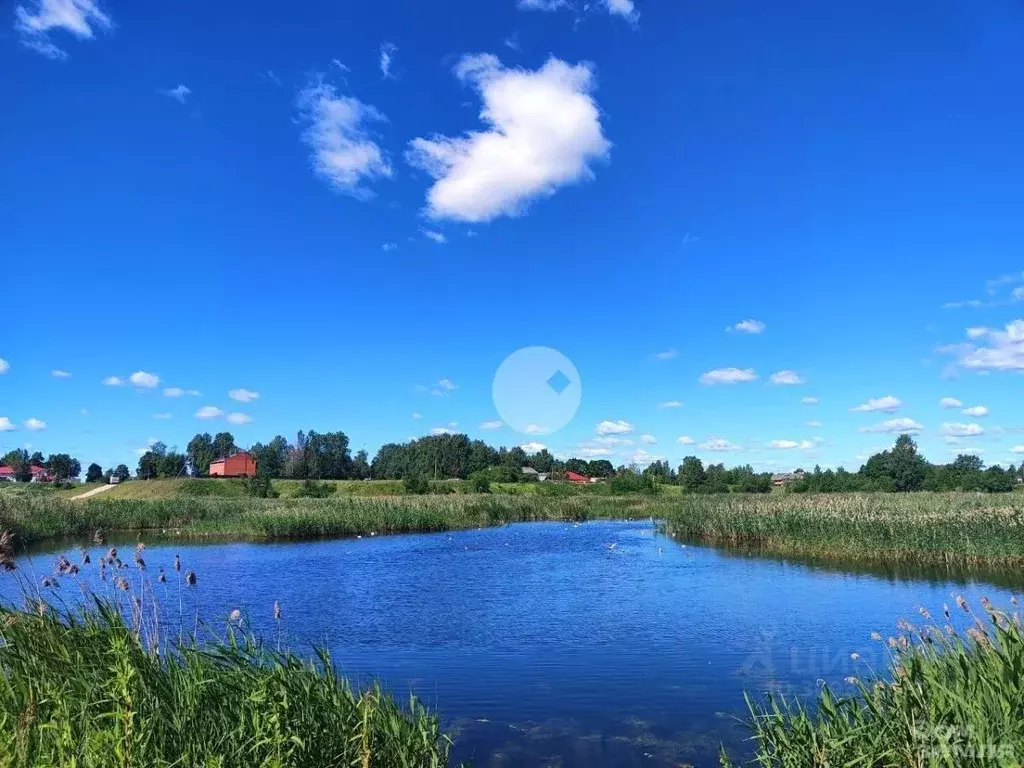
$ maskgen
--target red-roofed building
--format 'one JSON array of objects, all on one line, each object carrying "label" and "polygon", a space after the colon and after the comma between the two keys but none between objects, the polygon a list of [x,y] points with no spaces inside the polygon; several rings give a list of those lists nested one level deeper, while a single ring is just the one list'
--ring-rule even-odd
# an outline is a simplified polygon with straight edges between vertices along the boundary
[{"label": "red-roofed building", "polygon": [[574,472],[565,472],[565,479],[570,482],[576,484],[589,484],[590,480],[588,477]]},{"label": "red-roofed building", "polygon": [[256,462],[252,454],[245,451],[240,451],[232,456],[212,462],[209,467],[209,477],[248,477],[256,475]]},{"label": "red-roofed building", "polygon": [[[54,478],[45,468],[37,465],[32,465],[30,468],[32,482],[52,482]],[[17,478],[17,471],[14,467],[2,466],[0,469],[0,481],[15,481]]]}]

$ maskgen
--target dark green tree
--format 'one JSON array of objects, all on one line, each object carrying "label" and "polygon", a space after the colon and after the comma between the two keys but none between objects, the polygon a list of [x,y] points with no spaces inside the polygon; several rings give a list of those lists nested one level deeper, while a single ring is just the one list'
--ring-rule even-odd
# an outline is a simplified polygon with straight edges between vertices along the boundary
[{"label": "dark green tree", "polygon": [[703,491],[707,483],[707,476],[702,462],[698,457],[692,456],[683,457],[684,459],[677,472],[678,481],[685,492],[699,492]]},{"label": "dark green tree", "polygon": [[104,478],[103,470],[101,466],[95,463],[91,463],[87,470],[85,481],[87,483],[95,483],[102,482]]}]

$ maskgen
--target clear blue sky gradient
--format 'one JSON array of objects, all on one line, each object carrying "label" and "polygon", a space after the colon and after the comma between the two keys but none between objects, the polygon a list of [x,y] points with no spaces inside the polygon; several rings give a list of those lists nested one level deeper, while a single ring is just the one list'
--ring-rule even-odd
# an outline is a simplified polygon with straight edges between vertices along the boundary
[{"label": "clear blue sky gradient", "polygon": [[[56,61],[22,45],[10,4],[0,37],[0,249],[5,263],[0,415],[18,429],[0,432],[0,447],[72,452],[85,463],[130,464],[151,437],[182,448],[196,431],[232,430],[241,445],[304,429],[345,430],[358,450],[449,426],[500,445],[540,441],[558,454],[608,450],[614,463],[687,455],[764,468],[859,465],[865,452],[891,443],[895,435],[860,430],[892,418],[920,423],[919,444],[932,461],[965,449],[981,450],[986,463],[1020,463],[1012,448],[1024,442],[1017,349],[1002,369],[957,365],[967,327],[1003,328],[1024,314],[1012,291],[1024,284],[1024,6],[1015,0],[804,1],[700,3],[636,0],[636,22],[599,10],[527,12],[510,0],[384,0],[363,4],[103,0],[113,25],[86,40],[52,29],[49,38],[69,55]],[[607,161],[592,162],[593,177],[535,200],[524,215],[475,224],[424,219],[429,177],[402,159],[410,139],[480,129],[478,94],[452,75],[454,64],[468,53],[493,53],[507,66],[537,71],[549,57],[594,66],[602,132],[612,145]],[[372,181],[369,201],[337,193],[312,171],[296,99],[316,74],[388,116],[371,130],[392,161],[393,178]],[[498,417],[491,401],[491,377],[505,356],[528,344],[556,347],[574,361],[583,382],[582,407],[567,429],[539,438],[479,426]],[[755,368],[757,381],[713,387],[699,383],[703,372],[726,367]],[[596,445],[594,428],[605,419],[629,421],[633,445]],[[142,370],[160,376],[157,388],[109,387],[101,380]],[[895,413],[851,413],[859,403],[891,394],[903,402]],[[194,418],[203,405],[253,417],[246,425]],[[950,444],[943,423],[977,424],[985,433]],[[942,396],[990,409],[982,418],[939,407]],[[795,370],[806,383],[773,386],[768,377],[779,370]],[[395,44],[390,79],[379,71],[380,45]],[[725,330],[745,318],[767,325],[760,335]],[[242,386],[261,395],[250,403],[231,402],[226,392]],[[443,397],[424,392],[444,377],[458,385]],[[164,397],[163,387],[198,389],[202,396]],[[708,451],[710,438],[726,439],[743,450]],[[182,103],[161,92],[181,84],[191,91]],[[445,245],[423,237],[424,227],[445,233]],[[772,449],[778,439],[814,447]],[[971,299],[984,306],[942,307]]]}]

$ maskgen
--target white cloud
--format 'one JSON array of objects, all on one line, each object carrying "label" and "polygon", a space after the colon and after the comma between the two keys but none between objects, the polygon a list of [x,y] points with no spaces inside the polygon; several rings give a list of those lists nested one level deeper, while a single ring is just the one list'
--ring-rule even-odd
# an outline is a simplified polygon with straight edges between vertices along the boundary
[{"label": "white cloud", "polygon": [[593,448],[587,447],[581,449],[581,455],[588,458],[603,457],[611,456],[612,450],[605,448]]},{"label": "white cloud", "polygon": [[164,420],[168,420],[172,418],[172,414],[164,412],[165,413],[157,413],[153,414],[153,419]]},{"label": "white cloud", "polygon": [[709,385],[726,384],[733,384],[741,382],[749,382],[754,380],[758,377],[753,368],[744,369],[740,369],[733,367],[729,368],[715,369],[702,374],[698,380],[703,384]]},{"label": "white cloud", "polygon": [[89,410],[87,409],[84,408],[80,409],[80,415],[85,416],[89,415]]},{"label": "white cloud", "polygon": [[45,429],[47,425],[44,421],[34,418],[29,418],[24,423],[25,428],[31,431],[41,431]]},{"label": "white cloud", "polygon": [[592,442],[599,445],[612,446],[629,446],[633,445],[633,440],[627,438],[623,438],[612,436],[600,436],[594,438]]},{"label": "white cloud", "polygon": [[635,3],[631,0],[604,0],[604,3],[607,7],[609,13],[619,15],[629,20],[634,21],[638,20],[639,14],[635,8]]},{"label": "white cloud", "polygon": [[864,403],[850,409],[853,412],[876,412],[893,413],[903,405],[902,401],[891,395],[887,395],[879,398],[872,398]]},{"label": "white cloud", "polygon": [[161,94],[167,96],[184,104],[187,97],[191,94],[191,90],[185,85],[180,84],[174,88],[160,91]]},{"label": "white cloud", "polygon": [[456,384],[451,380],[447,378],[443,378],[438,382],[438,386],[442,389],[448,391],[452,391],[458,388]]},{"label": "white cloud", "polygon": [[664,456],[650,454],[646,451],[642,449],[637,449],[632,455],[627,458],[627,463],[641,466],[645,466],[655,462],[665,460]]},{"label": "white cloud", "polygon": [[696,443],[693,438],[683,435],[685,436],[681,436],[677,439],[677,443],[684,445],[692,445]]},{"label": "white cloud", "polygon": [[807,405],[814,405],[820,402],[819,398],[811,396],[801,398],[801,403]]},{"label": "white cloud", "polygon": [[805,383],[797,372],[790,370],[782,370],[771,374],[770,379],[771,383],[777,385],[797,385]]},{"label": "white cloud", "polygon": [[529,442],[520,446],[523,450],[529,454],[534,454],[546,449],[545,445],[538,442]]},{"label": "white cloud", "polygon": [[309,84],[300,94],[297,102],[303,121],[310,123],[303,135],[303,140],[311,150],[311,159],[314,171],[328,182],[335,191],[363,200],[371,198],[375,194],[363,183],[383,178],[391,178],[393,171],[388,159],[378,144],[373,141],[367,129],[370,123],[386,121],[385,116],[374,107],[351,97],[337,94],[333,86],[319,81]]},{"label": "white cloud", "polygon": [[706,451],[713,451],[717,452],[742,450],[740,446],[734,444],[727,440],[722,438],[713,437],[708,439],[705,443],[700,444],[699,448]]},{"label": "white cloud", "polygon": [[666,401],[658,404],[658,408],[664,408],[662,409],[673,408],[677,408],[682,407],[682,403],[679,401]]},{"label": "white cloud", "polygon": [[219,408],[214,406],[204,406],[195,413],[195,418],[207,420],[219,418],[223,415],[223,411]]},{"label": "white cloud", "polygon": [[4,359],[0,357],[0,374],[5,374],[10,368],[9,363]]},{"label": "white cloud", "polygon": [[547,432],[546,428],[538,425],[534,425],[530,424],[532,425],[527,425],[523,431],[526,434],[534,435],[543,434]]},{"label": "white cloud", "polygon": [[229,398],[236,401],[246,403],[250,402],[259,398],[260,396],[258,392],[252,391],[242,388],[229,390],[228,394]]},{"label": "white cloud", "polygon": [[658,441],[656,437],[648,433],[641,436],[641,441],[647,444],[657,444]]},{"label": "white cloud", "polygon": [[955,398],[951,397],[943,397],[939,402],[940,406],[947,409],[954,408],[959,408],[963,405],[961,401]]},{"label": "white cloud", "polygon": [[568,0],[518,0],[517,7],[521,10],[556,11],[565,8],[572,8]]},{"label": "white cloud", "polygon": [[1015,454],[1024,454],[1024,445],[1018,445],[1011,448],[1011,452]]},{"label": "white cloud", "polygon": [[423,228],[422,232],[427,238],[438,244],[445,244],[447,240],[446,236],[441,232]]},{"label": "white cloud", "polygon": [[804,440],[800,441],[788,440],[774,440],[769,443],[769,447],[773,449],[779,449],[786,450],[795,449],[808,450],[813,449],[816,445],[816,441],[812,440]]},{"label": "white cloud", "polygon": [[989,409],[983,405],[978,405],[965,408],[962,412],[963,414],[970,417],[983,417],[989,415]]},{"label": "white cloud", "polygon": [[183,396],[185,394],[185,390],[181,388],[177,387],[168,387],[163,390],[163,396],[168,397],[175,398]]},{"label": "white cloud", "polygon": [[93,28],[108,29],[112,26],[111,18],[99,8],[93,0],[34,0],[35,10],[31,11],[20,5],[16,7],[14,28],[18,32],[23,45],[53,59],[63,59],[68,55],[49,39],[49,32],[62,29],[81,39],[90,39],[94,37]]},{"label": "white cloud", "polygon": [[137,371],[129,377],[130,383],[134,386],[140,388],[154,388],[158,385],[160,380],[158,376],[144,371]]},{"label": "white cloud", "polygon": [[759,334],[766,330],[766,324],[761,321],[752,319],[748,319],[736,323],[726,329],[751,334]]},{"label": "white cloud", "polygon": [[940,432],[944,435],[954,437],[971,437],[983,435],[985,431],[980,425],[973,423],[953,423],[947,422],[942,424]]},{"label": "white cloud", "polygon": [[652,359],[659,360],[667,360],[675,358],[678,354],[677,350],[671,347],[670,349],[660,352],[654,354]]},{"label": "white cloud", "polygon": [[418,412],[414,412],[411,417],[415,420],[417,420],[422,419],[422,415]]},{"label": "white cloud", "polygon": [[503,421],[497,420],[492,420],[481,423],[479,428],[483,430],[496,430],[501,429],[504,425]]},{"label": "white cloud", "polygon": [[446,435],[451,435],[455,434],[455,431],[449,428],[445,427],[436,427],[432,429],[430,434],[435,436]]},{"label": "white cloud", "polygon": [[110,376],[105,378],[102,383],[107,386],[121,386],[125,383],[120,377],[114,376]]},{"label": "white cloud", "polygon": [[822,425],[821,421],[813,420],[807,422],[806,425],[810,428],[820,428]]},{"label": "white cloud", "polygon": [[379,64],[382,75],[385,79],[392,78],[391,71],[391,66],[393,62],[393,55],[397,50],[397,46],[389,42],[384,42],[380,47],[380,59]]},{"label": "white cloud", "polygon": [[433,218],[478,222],[523,214],[533,201],[554,194],[559,187],[594,178],[590,162],[607,159],[611,145],[602,132],[599,107],[591,95],[595,78],[590,64],[572,66],[552,56],[540,70],[506,69],[493,54],[465,55],[454,69],[457,77],[477,90],[483,102],[480,118],[487,127],[455,138],[439,135],[411,140],[406,157],[409,163],[429,173],[436,181],[427,194],[426,213]]},{"label": "white cloud", "polygon": [[244,425],[252,422],[254,418],[247,414],[239,412],[234,412],[227,414],[226,421],[235,425]]},{"label": "white cloud", "polygon": [[906,433],[916,433],[923,430],[923,426],[914,420],[906,417],[901,417],[887,420],[876,425],[860,427],[860,431],[868,433],[873,432],[893,433],[897,432]]},{"label": "white cloud", "polygon": [[[562,10],[572,10],[575,6],[568,0],[518,0],[517,7],[521,10],[529,11],[530,10],[550,12]],[[639,16],[633,0],[599,0],[599,6],[611,14],[619,15],[634,23],[638,20]],[[585,3],[583,9],[588,10],[595,6]]]},{"label": "white cloud", "polygon": [[187,389],[185,393],[188,395],[193,396],[200,396],[201,394],[202,393],[198,390],[194,389]]},{"label": "white cloud", "polygon": [[[1006,325],[1004,331],[990,330],[984,335],[986,346],[979,346],[970,342],[939,347],[938,352],[953,354],[956,358],[956,364],[966,369],[982,373],[992,371],[1024,371],[1024,320],[1018,319]],[[968,336],[973,329],[969,329]]]},{"label": "white cloud", "polygon": [[387,252],[393,251],[398,248],[398,244],[391,242],[382,244],[382,251]]},{"label": "white cloud", "polygon": [[73,375],[66,371],[59,369],[55,369],[51,371],[51,376],[58,378],[69,378]]},{"label": "white cloud", "polygon": [[971,327],[965,330],[968,338],[975,339],[979,338],[988,334],[989,329],[985,327]]},{"label": "white cloud", "polygon": [[634,431],[634,426],[628,422],[623,420],[616,421],[606,420],[599,423],[596,428],[596,433],[600,436],[629,434]]},{"label": "white cloud", "polygon": [[17,428],[11,421],[8,417],[0,417],[0,432],[12,431],[16,431]]}]

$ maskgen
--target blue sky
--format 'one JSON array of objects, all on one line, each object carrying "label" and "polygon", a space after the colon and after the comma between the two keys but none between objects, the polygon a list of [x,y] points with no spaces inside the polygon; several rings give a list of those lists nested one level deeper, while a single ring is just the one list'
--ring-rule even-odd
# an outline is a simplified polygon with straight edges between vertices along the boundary
[{"label": "blue sky", "polygon": [[[908,428],[932,461],[974,449],[990,463],[1019,463],[1024,444],[1019,374],[1024,368],[1024,99],[1024,8],[1015,0],[688,3],[659,0],[480,0],[274,3],[20,0],[0,31],[0,232],[7,325],[0,352],[0,446],[72,452],[86,463],[130,463],[152,438],[183,447],[195,432],[230,429],[242,445],[302,429],[345,430],[357,450],[449,428],[499,444],[544,444],[557,454],[606,456],[616,463],[689,455],[769,469],[859,463]],[[574,420],[555,434],[525,435],[497,424],[490,383],[501,361],[516,350],[533,344],[558,348],[579,370],[583,400]]]}]

